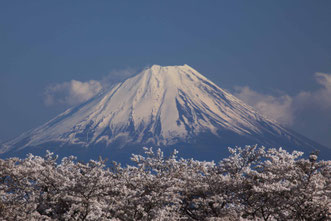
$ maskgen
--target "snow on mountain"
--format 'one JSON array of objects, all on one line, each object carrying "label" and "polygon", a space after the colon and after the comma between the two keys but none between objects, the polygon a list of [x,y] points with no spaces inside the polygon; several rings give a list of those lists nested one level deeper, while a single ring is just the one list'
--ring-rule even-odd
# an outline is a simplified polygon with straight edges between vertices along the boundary
[{"label": "snow on mountain", "polygon": [[122,147],[135,144],[142,146],[144,145],[165,146],[187,143],[195,143],[201,134],[209,134],[213,137],[218,139],[224,144],[235,144],[241,138],[252,143],[258,143],[266,145],[281,145],[288,144],[292,145],[314,146],[314,143],[284,128],[275,122],[259,114],[252,108],[219,87],[188,65],[162,67],[157,65],[153,65],[135,76],[113,86],[110,90],[98,95],[82,105],[70,109],[40,127],[25,133],[15,139],[4,144],[1,150],[2,153],[21,150],[27,147],[39,146],[48,143],[55,142],[62,145],[77,145],[85,147],[91,147],[95,145],[101,145],[111,147],[116,145]]}]

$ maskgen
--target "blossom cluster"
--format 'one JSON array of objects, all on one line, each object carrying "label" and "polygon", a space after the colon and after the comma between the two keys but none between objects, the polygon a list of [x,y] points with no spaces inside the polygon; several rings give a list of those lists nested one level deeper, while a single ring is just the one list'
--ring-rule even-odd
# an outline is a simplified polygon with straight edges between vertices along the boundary
[{"label": "blossom cluster", "polygon": [[44,157],[29,155],[24,159],[13,158],[5,159],[0,159],[0,220],[161,220],[326,220],[330,219],[331,193],[331,161],[318,161],[317,154],[312,153],[308,159],[304,159],[301,152],[296,151],[289,153],[282,149],[267,149],[263,147],[250,146],[243,148],[229,148],[230,156],[222,160],[218,163],[179,158],[176,150],[169,156],[165,157],[160,149],[155,152],[151,149],[145,148],[145,155],[132,155],[132,165],[123,166],[115,162],[108,167],[103,159],[86,163],[79,162],[75,157],[63,158],[59,164],[55,154],[49,153]]}]

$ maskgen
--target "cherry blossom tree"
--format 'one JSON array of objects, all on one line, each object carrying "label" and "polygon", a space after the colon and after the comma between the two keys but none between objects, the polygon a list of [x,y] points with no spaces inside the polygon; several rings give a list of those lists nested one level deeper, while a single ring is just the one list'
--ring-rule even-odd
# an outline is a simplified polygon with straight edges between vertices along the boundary
[{"label": "cherry blossom tree", "polygon": [[145,155],[132,155],[132,164],[125,166],[115,162],[110,166],[106,166],[105,160],[101,159],[84,163],[80,162],[74,157],[63,158],[61,163],[54,154],[48,152],[45,157],[29,155],[24,159],[13,158],[5,159],[0,159],[0,220],[161,220],[326,220],[330,219],[331,195],[331,161],[318,161],[318,153],[312,153],[308,159],[303,158],[303,153],[295,151],[290,153],[281,148],[277,149],[268,149],[256,146],[247,146],[243,148],[229,148],[230,156],[222,160],[218,163],[179,158],[176,150],[166,158],[160,149],[154,152],[152,148],[145,148]]}]

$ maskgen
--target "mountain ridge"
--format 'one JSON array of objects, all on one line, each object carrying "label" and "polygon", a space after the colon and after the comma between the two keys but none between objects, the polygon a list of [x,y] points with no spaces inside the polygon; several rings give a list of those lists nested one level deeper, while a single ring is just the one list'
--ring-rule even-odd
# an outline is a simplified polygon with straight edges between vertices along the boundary
[{"label": "mountain ridge", "polygon": [[[271,146],[284,145],[295,147],[306,146],[312,149],[318,144],[289,130],[272,120],[268,119],[240,100],[219,87],[188,65],[163,67],[158,65],[153,65],[136,75],[114,85],[111,89],[98,95],[81,105],[71,108],[38,128],[31,130],[8,142],[1,148],[0,153],[20,151],[28,147],[40,146],[46,143],[56,143],[60,146],[79,146],[87,148],[97,146],[111,147],[108,151],[113,151],[115,145],[117,149],[125,149],[125,146],[144,145],[160,146],[164,147],[179,144],[196,144],[198,137],[204,134],[219,140],[223,143],[238,145],[240,140],[247,140],[248,144],[254,143]],[[224,142],[229,137],[236,137],[234,141]],[[219,148],[216,152],[221,152],[223,148]]]}]

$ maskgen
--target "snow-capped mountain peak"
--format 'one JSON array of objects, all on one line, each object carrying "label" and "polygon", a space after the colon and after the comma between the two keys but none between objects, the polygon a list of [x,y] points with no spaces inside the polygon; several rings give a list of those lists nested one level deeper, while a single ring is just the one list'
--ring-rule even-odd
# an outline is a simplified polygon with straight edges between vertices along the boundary
[{"label": "snow-capped mountain peak", "polygon": [[98,95],[82,105],[72,108],[40,127],[23,134],[19,137],[5,144],[2,153],[14,148],[22,149],[26,147],[39,146],[45,143],[54,142],[69,145],[79,145],[87,147],[97,145],[111,146],[118,145],[123,146],[131,144],[165,146],[181,143],[194,143],[201,134],[209,134],[225,144],[239,142],[238,138],[257,143],[275,145],[281,137],[283,143],[289,140],[294,144],[306,143],[275,122],[267,119],[259,114],[252,108],[219,87],[188,65],[178,66],[164,66],[154,65],[145,69],[138,74],[117,84],[107,91]]}]

